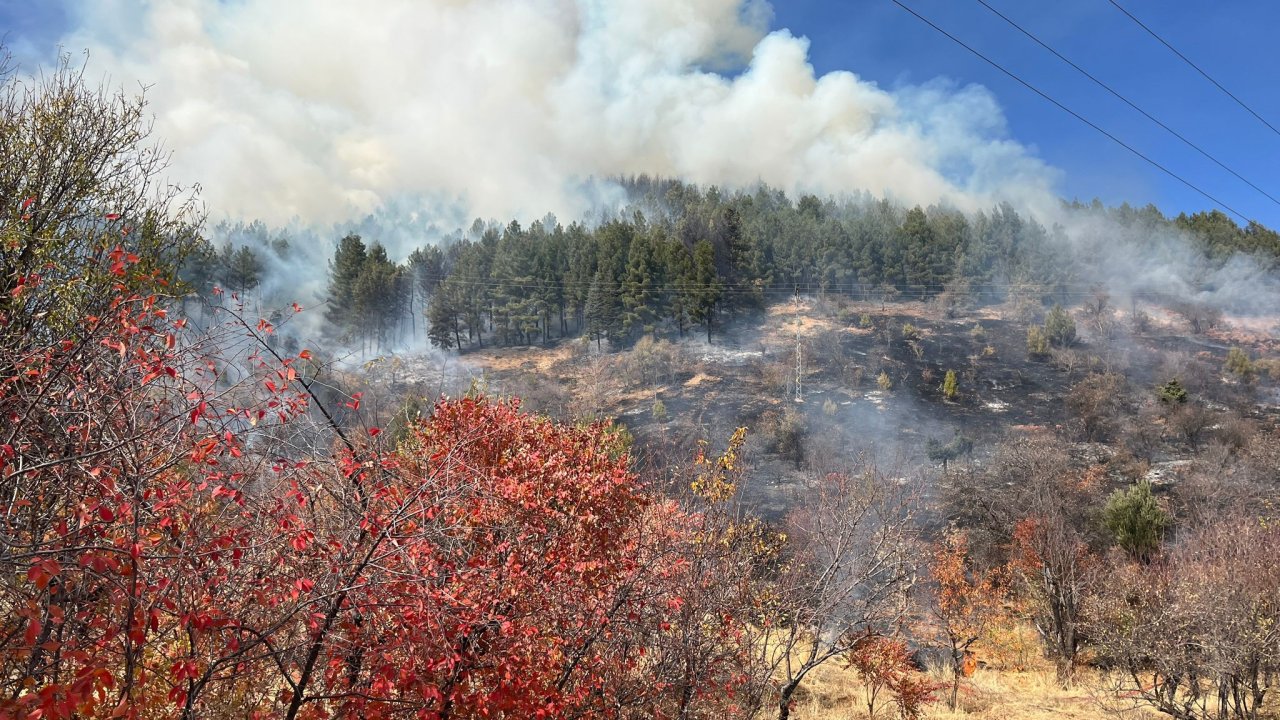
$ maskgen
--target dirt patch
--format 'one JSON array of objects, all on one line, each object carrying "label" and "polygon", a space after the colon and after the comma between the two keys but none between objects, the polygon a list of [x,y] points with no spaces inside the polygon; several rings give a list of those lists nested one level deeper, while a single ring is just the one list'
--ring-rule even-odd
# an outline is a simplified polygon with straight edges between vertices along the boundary
[{"label": "dirt patch", "polygon": [[720,382],[721,378],[700,371],[683,383],[683,387],[690,389],[697,388],[705,384],[712,384]]}]

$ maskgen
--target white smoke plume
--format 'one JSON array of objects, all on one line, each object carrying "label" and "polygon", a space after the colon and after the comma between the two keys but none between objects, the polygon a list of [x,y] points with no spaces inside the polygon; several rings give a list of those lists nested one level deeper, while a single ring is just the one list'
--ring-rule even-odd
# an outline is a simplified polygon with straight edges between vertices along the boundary
[{"label": "white smoke plume", "polygon": [[817,76],[807,59],[808,41],[782,29],[770,30],[771,7],[761,0],[316,0],[82,0],[70,11],[76,27],[61,40],[67,50],[90,49],[92,72],[106,71],[114,84],[147,84],[159,134],[175,152],[174,180],[200,183],[212,214],[325,224],[357,216],[403,197],[430,198],[433,205],[467,208],[470,216],[533,219],[551,210],[564,218],[581,217],[595,199],[581,189],[602,177],[646,173],[734,187],[762,181],[791,191],[836,194],[863,191],[910,204],[943,202],[971,211],[1006,199],[1021,207],[1050,207],[1057,173],[1008,136],[1002,112],[987,89],[938,81],[889,92],[846,71]]}]

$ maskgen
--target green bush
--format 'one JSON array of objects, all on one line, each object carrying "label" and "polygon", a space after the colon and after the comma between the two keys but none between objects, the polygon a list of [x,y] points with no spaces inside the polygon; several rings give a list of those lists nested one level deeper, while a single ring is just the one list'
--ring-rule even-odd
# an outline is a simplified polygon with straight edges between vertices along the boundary
[{"label": "green bush", "polygon": [[958,396],[958,384],[956,374],[954,370],[947,370],[941,388],[943,394],[946,399],[953,402]]},{"label": "green bush", "polygon": [[1154,497],[1150,483],[1140,482],[1125,490],[1118,490],[1109,497],[1103,512],[1103,522],[1112,535],[1117,545],[1140,559],[1148,559],[1158,551],[1165,532],[1171,523],[1170,517]]},{"label": "green bush", "polygon": [[957,433],[950,442],[944,444],[933,438],[929,438],[926,442],[926,455],[930,460],[943,462],[944,470],[948,467],[949,462],[961,456],[970,454],[973,449],[973,442],[971,438]]},{"label": "green bush", "polygon": [[1178,379],[1173,379],[1157,387],[1158,397],[1162,403],[1171,404],[1183,404],[1187,402],[1189,395]]},{"label": "green bush", "polygon": [[655,399],[652,406],[652,416],[656,421],[665,422],[668,418],[667,410],[664,402],[660,399]]},{"label": "green bush", "polygon": [[1075,343],[1077,335],[1075,322],[1071,317],[1061,306],[1055,305],[1047,315],[1044,324],[1044,333],[1050,345],[1057,347],[1068,347]]}]

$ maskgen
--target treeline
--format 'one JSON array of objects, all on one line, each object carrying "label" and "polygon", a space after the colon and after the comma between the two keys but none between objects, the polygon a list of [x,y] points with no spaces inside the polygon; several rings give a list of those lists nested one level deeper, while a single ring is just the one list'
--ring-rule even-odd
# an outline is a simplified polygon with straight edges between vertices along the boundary
[{"label": "treeline", "polygon": [[[598,344],[624,345],[647,333],[685,333],[696,326],[708,334],[724,318],[762,308],[770,299],[800,294],[836,294],[861,299],[925,299],[939,297],[998,303],[1012,291],[1062,303],[1111,277],[1125,279],[1125,261],[1151,268],[1166,262],[1192,278],[1242,252],[1269,269],[1280,257],[1280,234],[1254,222],[1242,227],[1218,210],[1168,218],[1156,208],[1073,203],[1064,206],[1082,227],[1069,235],[1062,226],[1047,227],[1007,204],[970,214],[940,206],[906,208],[867,196],[824,200],[808,194],[795,201],[769,186],[731,194],[682,182],[641,177],[621,180],[631,204],[598,224],[558,223],[553,215],[527,225],[475,222],[470,229],[417,249],[397,263],[380,241],[346,233],[329,263],[326,316],[332,336],[377,348],[424,335],[440,348],[529,344],[582,335]],[[184,277],[198,289],[216,284],[239,293],[256,288],[266,267],[296,266],[288,236],[258,223],[215,227],[213,238],[225,238],[219,251],[209,242],[187,262]],[[1188,247],[1199,268],[1185,268]],[[1160,286],[1133,289],[1159,293]]]}]

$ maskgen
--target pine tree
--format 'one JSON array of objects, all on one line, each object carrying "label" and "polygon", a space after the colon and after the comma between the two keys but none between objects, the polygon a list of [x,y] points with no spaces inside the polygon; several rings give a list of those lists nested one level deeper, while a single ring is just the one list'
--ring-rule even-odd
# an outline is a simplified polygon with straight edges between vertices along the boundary
[{"label": "pine tree", "polygon": [[667,275],[674,286],[668,310],[669,316],[676,325],[680,336],[684,337],[686,325],[691,321],[696,301],[696,294],[693,289],[694,277],[694,267],[692,254],[688,247],[678,239],[673,238],[665,244]]},{"label": "pine tree", "polygon": [[340,336],[346,336],[354,328],[357,318],[354,312],[355,300],[355,287],[366,259],[366,246],[359,235],[350,234],[340,240],[333,259],[330,264],[330,279],[327,302],[326,319],[332,332]]},{"label": "pine tree", "polygon": [[461,348],[462,296],[460,285],[452,277],[442,283],[430,297],[427,312],[428,326],[427,335],[432,344],[441,349]]},{"label": "pine tree", "polygon": [[368,254],[356,280],[353,294],[354,320],[363,337],[376,343],[380,349],[389,341],[388,331],[400,313],[400,294],[401,274],[398,267],[388,259],[385,249],[380,243],[374,242],[369,248]]},{"label": "pine tree", "polygon": [[715,267],[714,249],[709,241],[704,240],[695,245],[693,253],[693,271],[691,289],[693,300],[691,316],[698,322],[702,323],[706,329],[708,342],[710,342],[715,312],[723,293],[723,287]]},{"label": "pine tree", "polygon": [[418,248],[412,251],[406,261],[406,276],[405,289],[407,297],[405,303],[411,323],[412,330],[416,339],[418,317],[427,313],[429,309],[429,300],[444,278],[444,253],[437,244],[423,248]]},{"label": "pine tree", "polygon": [[602,267],[596,274],[588,293],[585,312],[586,331],[589,338],[594,338],[599,349],[603,338],[608,338],[611,342],[618,338],[620,331],[620,306],[616,289],[611,287],[606,270]]},{"label": "pine tree", "polygon": [[623,313],[621,327],[623,335],[629,338],[634,337],[637,329],[653,328],[655,321],[666,313],[660,301],[660,290],[665,283],[651,237],[648,233],[637,236],[631,243],[622,296]]}]

